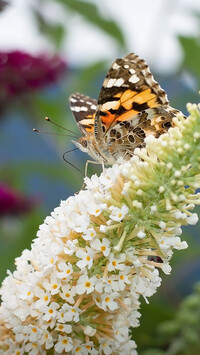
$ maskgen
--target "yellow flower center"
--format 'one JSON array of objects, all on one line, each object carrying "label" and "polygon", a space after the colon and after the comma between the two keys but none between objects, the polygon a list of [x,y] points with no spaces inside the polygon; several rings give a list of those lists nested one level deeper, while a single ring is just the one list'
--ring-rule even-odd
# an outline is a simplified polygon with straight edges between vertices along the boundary
[{"label": "yellow flower center", "polygon": [[85,281],[85,287],[89,288],[91,286],[91,282],[87,281],[86,283]]}]

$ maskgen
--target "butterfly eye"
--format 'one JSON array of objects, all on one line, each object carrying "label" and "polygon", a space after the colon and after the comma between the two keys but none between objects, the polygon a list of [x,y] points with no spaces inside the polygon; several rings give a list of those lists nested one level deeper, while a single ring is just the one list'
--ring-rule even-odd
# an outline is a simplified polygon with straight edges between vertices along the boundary
[{"label": "butterfly eye", "polygon": [[85,148],[89,147],[88,146],[88,141],[84,139],[81,141],[82,146]]}]

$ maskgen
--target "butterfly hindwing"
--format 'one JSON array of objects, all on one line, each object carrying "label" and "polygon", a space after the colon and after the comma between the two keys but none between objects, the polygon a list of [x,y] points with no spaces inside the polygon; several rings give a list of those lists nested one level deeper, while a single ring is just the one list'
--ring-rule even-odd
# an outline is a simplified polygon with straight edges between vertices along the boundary
[{"label": "butterfly hindwing", "polygon": [[97,101],[96,100],[84,95],[77,93],[71,95],[69,99],[70,105],[70,107],[72,111],[76,121],[80,129],[84,134],[88,134],[93,133],[94,127],[94,122],[97,105]]}]

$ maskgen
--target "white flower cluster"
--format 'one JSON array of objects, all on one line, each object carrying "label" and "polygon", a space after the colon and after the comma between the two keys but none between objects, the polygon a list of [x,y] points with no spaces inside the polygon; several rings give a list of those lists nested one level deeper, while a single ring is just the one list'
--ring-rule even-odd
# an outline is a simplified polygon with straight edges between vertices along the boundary
[{"label": "white flower cluster", "polygon": [[[138,274],[135,279],[135,267],[130,265],[125,253],[115,253],[113,241],[108,239],[101,230],[106,228],[115,230],[122,220],[128,215],[129,209],[126,205],[118,207],[112,205],[108,206],[103,200],[110,195],[109,189],[115,183],[120,171],[120,167],[116,166],[102,174],[100,178],[93,177],[87,190],[83,191],[61,203],[44,222],[41,226],[33,243],[31,251],[25,250],[20,257],[16,259],[17,270],[4,280],[1,292],[3,302],[0,311],[0,318],[4,320],[8,332],[10,330],[10,337],[5,339],[5,345],[0,339],[0,353],[5,354],[45,354],[48,349],[54,347],[56,353],[83,354],[120,354],[124,352],[128,354],[134,354],[136,344],[130,339],[127,328],[131,325],[137,327],[139,314],[137,310],[139,305],[138,298],[151,285],[153,293],[160,282],[157,270],[150,270],[147,278]],[[103,216],[103,212],[111,217],[108,219]]]},{"label": "white flower cluster", "polygon": [[[16,260],[16,270],[5,279],[1,288],[2,304],[0,308],[0,354],[46,354],[53,349],[53,353],[104,355],[119,354],[136,355],[136,345],[129,335],[129,326],[138,327],[140,295],[147,299],[155,293],[161,282],[158,271],[160,267],[166,274],[170,273],[169,261],[174,249],[184,249],[188,244],[180,239],[180,225],[197,222],[196,215],[189,212],[199,200],[195,202],[191,192],[185,192],[184,185],[179,184],[180,178],[172,164],[166,161],[164,166],[157,158],[151,146],[161,148],[169,135],[166,134],[151,145],[151,138],[147,142],[147,149],[137,150],[136,155],[128,162],[122,161],[103,172],[100,177],[94,176],[85,179],[86,189],[62,202],[41,225],[30,251],[26,250]],[[168,186],[161,184],[160,178],[156,179],[156,170],[166,170]],[[177,182],[177,194],[168,188],[169,186],[176,187]],[[178,134],[174,127],[171,134]]]}]

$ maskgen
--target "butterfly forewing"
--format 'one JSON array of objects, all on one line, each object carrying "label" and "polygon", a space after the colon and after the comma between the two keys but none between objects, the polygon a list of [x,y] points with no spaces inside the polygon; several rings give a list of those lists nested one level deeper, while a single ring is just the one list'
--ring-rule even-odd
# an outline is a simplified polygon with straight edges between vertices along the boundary
[{"label": "butterfly forewing", "polygon": [[98,111],[96,125],[106,125],[106,131],[119,121],[122,122],[131,119],[140,112],[152,108],[160,106],[168,106],[168,100],[165,92],[155,80],[149,70],[149,68],[145,61],[132,53],[123,58],[117,60],[113,63],[106,76],[101,89],[98,101]]},{"label": "butterfly forewing", "polygon": [[96,100],[84,95],[77,93],[71,95],[69,99],[70,105],[70,107],[72,111],[76,121],[80,129],[84,134],[88,134],[93,133],[94,127],[94,122],[97,105],[97,101]]}]

